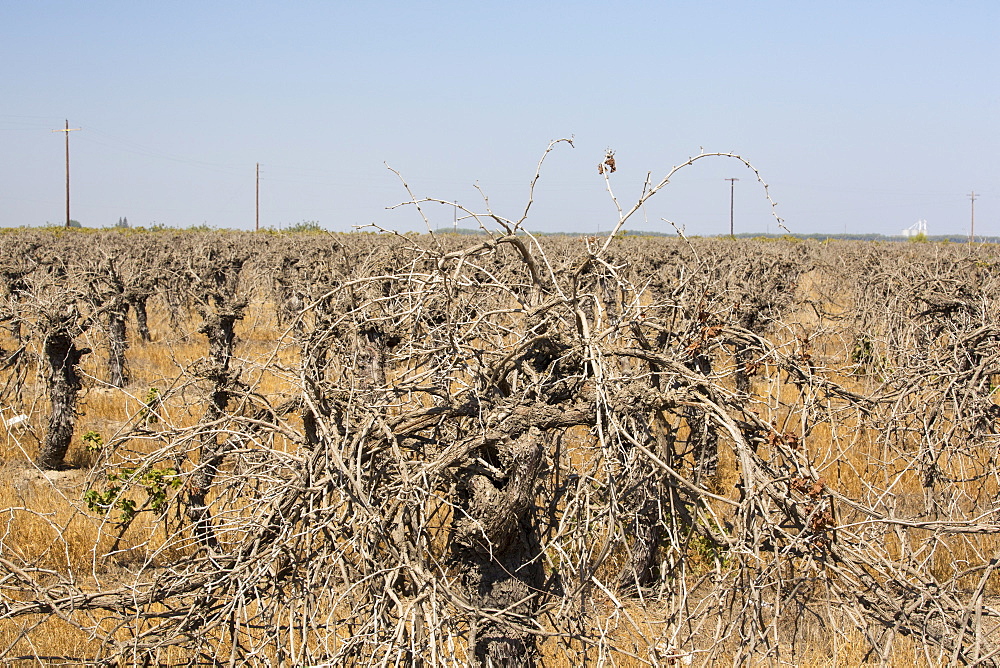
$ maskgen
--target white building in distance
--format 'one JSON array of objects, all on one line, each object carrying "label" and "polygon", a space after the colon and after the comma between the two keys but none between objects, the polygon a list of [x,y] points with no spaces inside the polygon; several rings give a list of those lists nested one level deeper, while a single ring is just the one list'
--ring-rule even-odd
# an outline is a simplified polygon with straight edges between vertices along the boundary
[{"label": "white building in distance", "polygon": [[924,219],[919,219],[916,223],[902,231],[902,236],[907,237],[917,236],[921,234],[927,236],[927,221]]}]

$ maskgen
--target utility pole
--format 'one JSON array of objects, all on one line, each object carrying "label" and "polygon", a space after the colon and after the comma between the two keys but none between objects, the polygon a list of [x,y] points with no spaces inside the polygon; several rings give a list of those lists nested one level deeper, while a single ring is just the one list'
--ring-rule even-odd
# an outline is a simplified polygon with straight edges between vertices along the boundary
[{"label": "utility pole", "polygon": [[255,222],[255,231],[259,231],[259,205],[260,201],[259,194],[259,180],[260,172],[259,161],[256,165],[256,185]]},{"label": "utility pole", "polygon": [[458,204],[455,200],[453,210],[453,229],[456,234],[458,229],[457,222],[457,218]]},{"label": "utility pole", "polygon": [[968,196],[971,201],[971,213],[969,244],[974,243],[974,203],[977,197],[973,190]]},{"label": "utility pole", "polygon": [[65,132],[65,148],[66,180],[66,228],[70,227],[70,165],[69,132],[79,130],[82,128],[70,128],[67,118],[64,129],[54,130],[52,132]]},{"label": "utility pole", "polygon": [[728,180],[731,184],[731,195],[730,218],[730,236],[734,238],[734,186],[735,182],[739,180],[738,178],[728,178],[724,180]]}]

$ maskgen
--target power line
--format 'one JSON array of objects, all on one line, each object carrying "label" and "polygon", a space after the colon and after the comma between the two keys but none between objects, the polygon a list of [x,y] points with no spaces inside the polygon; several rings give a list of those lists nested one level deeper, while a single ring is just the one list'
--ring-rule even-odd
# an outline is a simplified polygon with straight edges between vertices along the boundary
[{"label": "power line", "polygon": [[[119,137],[88,126],[89,137],[88,142],[103,146],[127,153],[184,164],[222,173],[237,174],[241,169],[238,165],[231,163],[214,162],[192,157],[166,153],[158,149],[149,147],[130,140]],[[103,138],[107,141],[101,141],[95,137]]]}]

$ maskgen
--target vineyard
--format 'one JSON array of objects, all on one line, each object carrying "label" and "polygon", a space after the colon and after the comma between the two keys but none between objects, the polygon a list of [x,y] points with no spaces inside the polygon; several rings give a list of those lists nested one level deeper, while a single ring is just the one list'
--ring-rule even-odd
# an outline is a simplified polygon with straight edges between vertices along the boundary
[{"label": "vineyard", "polygon": [[7,663],[123,665],[563,666],[796,665],[1000,665],[1000,248],[990,245],[528,235],[517,223],[496,218],[495,233],[460,235],[15,230],[0,234],[0,405],[4,424],[0,493],[0,660]]}]

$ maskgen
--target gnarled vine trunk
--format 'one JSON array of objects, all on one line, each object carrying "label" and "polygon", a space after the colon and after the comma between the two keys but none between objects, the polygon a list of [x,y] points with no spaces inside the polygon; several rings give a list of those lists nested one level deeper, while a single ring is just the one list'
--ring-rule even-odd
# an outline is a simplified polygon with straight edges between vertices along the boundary
[{"label": "gnarled vine trunk", "polygon": [[119,300],[108,309],[108,317],[109,358],[108,362],[109,384],[115,387],[124,387],[130,382],[127,365],[126,352],[128,348],[126,326],[129,305],[125,300]]},{"label": "gnarled vine trunk", "polygon": [[47,432],[36,459],[37,466],[44,469],[56,469],[62,466],[73,436],[76,417],[76,409],[78,394],[82,386],[77,366],[83,357],[92,351],[88,348],[78,348],[72,336],[64,331],[57,331],[46,337],[44,348],[44,356],[48,367],[47,382],[51,408]]},{"label": "gnarled vine trunk", "polygon": [[[203,420],[206,425],[216,425],[224,416],[232,395],[233,383],[230,367],[235,340],[235,322],[242,318],[242,311],[240,307],[232,310],[204,315],[205,321],[199,331],[208,335],[210,365],[204,372],[204,376],[213,383]],[[207,498],[210,489],[226,454],[228,440],[219,436],[218,427],[210,427],[202,434],[198,465],[191,478],[188,502],[187,515],[192,524],[194,534],[199,542],[213,548],[217,545]]]},{"label": "gnarled vine trunk", "polygon": [[143,294],[135,296],[129,301],[135,315],[137,332],[141,340],[148,343],[152,340],[148,322],[148,316],[147,303],[150,295]]},{"label": "gnarled vine trunk", "polygon": [[506,475],[501,479],[474,472],[462,482],[460,490],[461,505],[456,518],[452,560],[475,610],[472,614],[470,640],[476,662],[482,668],[502,667],[530,668],[536,665],[537,653],[536,637],[532,632],[543,580],[539,543],[535,534],[532,512],[535,486],[546,440],[540,429],[532,427],[516,438],[506,438],[496,445],[495,455]]}]

